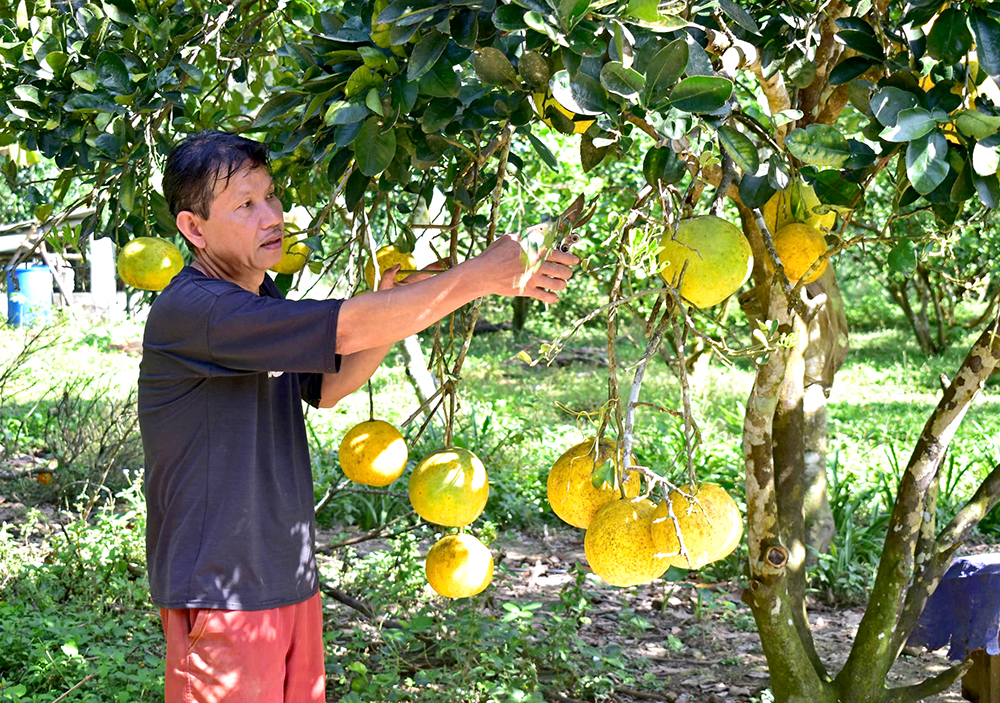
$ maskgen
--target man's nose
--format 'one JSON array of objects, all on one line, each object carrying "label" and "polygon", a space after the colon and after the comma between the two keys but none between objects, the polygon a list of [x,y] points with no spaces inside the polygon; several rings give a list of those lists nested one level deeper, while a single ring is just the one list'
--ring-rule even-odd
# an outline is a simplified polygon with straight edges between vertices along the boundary
[{"label": "man's nose", "polygon": [[265,211],[261,225],[261,229],[268,229],[283,225],[283,208],[279,198],[275,198],[270,202],[265,202]]}]

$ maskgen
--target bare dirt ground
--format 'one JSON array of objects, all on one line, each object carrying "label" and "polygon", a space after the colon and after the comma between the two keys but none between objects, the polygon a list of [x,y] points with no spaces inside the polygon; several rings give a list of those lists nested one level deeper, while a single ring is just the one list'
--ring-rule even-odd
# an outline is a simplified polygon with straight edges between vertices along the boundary
[{"label": "bare dirt ground", "polygon": [[[712,703],[730,700],[748,700],[769,686],[766,664],[748,607],[740,601],[740,590],[731,584],[661,583],[635,589],[613,589],[589,575],[587,589],[592,598],[593,621],[580,633],[594,644],[615,642],[631,653],[654,661],[653,671],[666,683],[666,691],[630,695],[620,688],[619,697],[624,701],[664,700],[679,703]],[[573,580],[568,568],[574,561],[585,565],[582,532],[567,528],[547,531],[541,538],[501,539],[493,548],[501,552],[511,576],[498,585],[498,599],[545,600],[555,597],[563,586]],[[842,607],[813,604],[809,613],[818,650],[829,671],[835,674],[845,661],[864,609],[857,607]],[[944,650],[901,657],[889,678],[892,686],[914,683],[950,667]],[[623,604],[653,627],[623,638],[621,619]],[[958,703],[962,700],[960,682],[947,691],[927,700],[936,703]]]}]

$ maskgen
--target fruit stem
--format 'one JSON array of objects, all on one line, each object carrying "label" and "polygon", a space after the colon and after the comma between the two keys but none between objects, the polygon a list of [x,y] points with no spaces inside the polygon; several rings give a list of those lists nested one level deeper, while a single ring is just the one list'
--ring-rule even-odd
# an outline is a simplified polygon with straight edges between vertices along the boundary
[{"label": "fruit stem", "polygon": [[374,397],[370,377],[367,383],[367,388],[369,400],[369,421],[374,421]]}]

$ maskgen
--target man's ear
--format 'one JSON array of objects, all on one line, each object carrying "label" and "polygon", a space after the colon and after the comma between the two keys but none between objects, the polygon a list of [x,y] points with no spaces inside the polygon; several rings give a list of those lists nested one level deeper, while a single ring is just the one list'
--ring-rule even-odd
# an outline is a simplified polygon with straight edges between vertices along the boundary
[{"label": "man's ear", "polygon": [[201,231],[202,219],[190,211],[185,210],[178,213],[176,217],[176,225],[178,229],[188,242],[196,249],[204,249],[206,245],[204,237]]}]

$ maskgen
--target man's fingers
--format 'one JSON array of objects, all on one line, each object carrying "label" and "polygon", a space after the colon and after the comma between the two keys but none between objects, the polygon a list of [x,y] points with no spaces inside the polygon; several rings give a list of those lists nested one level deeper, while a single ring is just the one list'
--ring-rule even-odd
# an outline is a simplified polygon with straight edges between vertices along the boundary
[{"label": "man's fingers", "polygon": [[553,249],[545,253],[545,259],[550,262],[561,264],[565,266],[574,266],[579,264],[580,260],[577,256],[569,252],[564,252],[558,249]]},{"label": "man's fingers", "polygon": [[548,261],[539,267],[538,273],[549,278],[567,280],[572,277],[573,273],[572,269],[565,265]]}]

